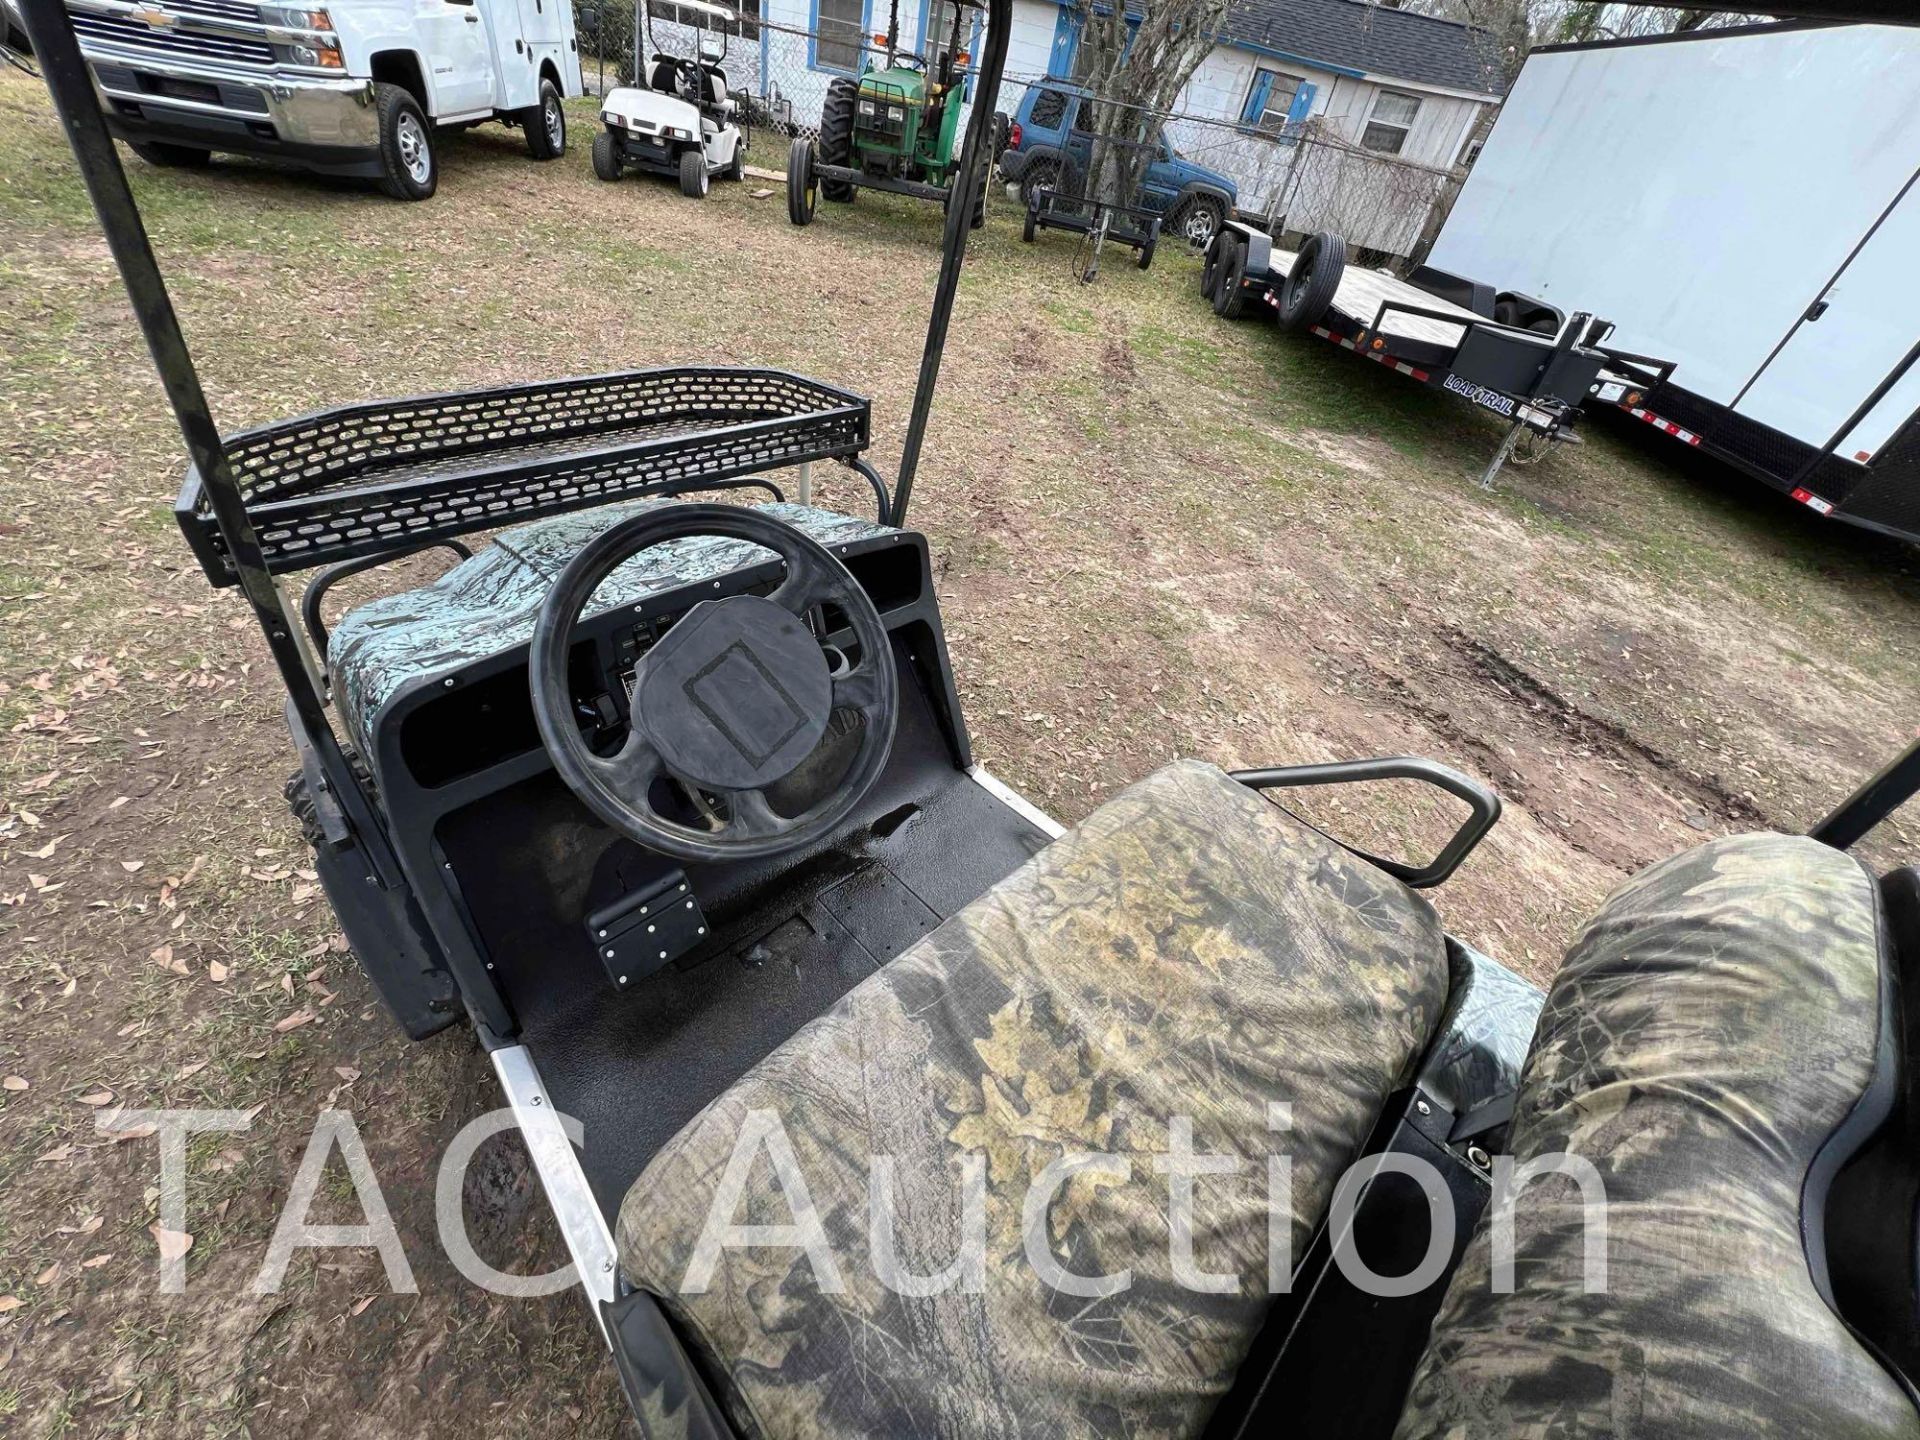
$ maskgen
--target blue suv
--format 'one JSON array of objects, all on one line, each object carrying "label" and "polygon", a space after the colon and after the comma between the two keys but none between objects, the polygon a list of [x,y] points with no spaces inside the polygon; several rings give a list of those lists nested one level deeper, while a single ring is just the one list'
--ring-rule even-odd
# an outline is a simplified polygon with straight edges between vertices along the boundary
[{"label": "blue suv", "polygon": [[[1077,84],[1050,77],[1030,86],[1020,102],[999,163],[1003,180],[1019,186],[1022,200],[1029,201],[1035,190],[1060,186],[1064,175],[1084,174],[1091,156],[1093,136],[1079,126],[1080,110],[1089,93]],[[1146,170],[1139,203],[1144,209],[1164,216],[1163,227],[1200,249],[1208,246],[1224,221],[1232,217],[1238,198],[1234,180],[1180,157],[1162,135],[1158,140],[1159,156]]]}]

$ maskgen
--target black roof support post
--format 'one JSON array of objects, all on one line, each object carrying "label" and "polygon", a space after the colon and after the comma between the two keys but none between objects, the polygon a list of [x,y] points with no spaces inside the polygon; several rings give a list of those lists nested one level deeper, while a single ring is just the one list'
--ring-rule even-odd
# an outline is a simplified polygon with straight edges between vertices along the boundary
[{"label": "black roof support post", "polygon": [[989,183],[993,156],[987,155],[987,168],[980,167],[977,158],[991,147],[993,119],[1010,40],[1012,0],[989,0],[984,61],[976,72],[978,83],[950,203],[946,206],[942,258],[894,496],[892,522],[896,527],[904,524],[931,407],[974,209],[983,188]]},{"label": "black roof support post", "polygon": [[[192,461],[233,562],[240,586],[252,607],[291,700],[290,712],[315,748],[330,779],[350,773],[325,714],[325,704],[302,653],[289,609],[273,580],[213,418],[62,0],[23,0],[24,17],[33,48]],[[384,836],[356,787],[350,783],[334,787],[353,824],[366,840],[383,885],[398,883],[399,874]]]},{"label": "black roof support post", "polygon": [[1846,850],[1920,791],[1920,740],[1916,740],[1882,770],[1866,782],[1809,831],[1810,837],[1836,848]]}]

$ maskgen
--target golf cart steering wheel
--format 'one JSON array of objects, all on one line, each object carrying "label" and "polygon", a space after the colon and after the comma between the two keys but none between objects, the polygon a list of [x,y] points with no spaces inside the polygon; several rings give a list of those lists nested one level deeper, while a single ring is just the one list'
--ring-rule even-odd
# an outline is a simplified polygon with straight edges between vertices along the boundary
[{"label": "golf cart steering wheel", "polygon": [[[888,757],[899,711],[898,681],[890,639],[871,599],[843,565],[817,541],[760,511],[713,504],[668,504],[649,508],[614,525],[583,548],[562,572],[540,610],[531,647],[531,691],[538,727],[559,776],[592,812],[638,844],[683,861],[711,862],[767,856],[807,845],[831,833],[872,786]],[[768,597],[740,593],[700,602],[678,619],[636,666],[626,741],[611,757],[594,753],[576,720],[568,672],[581,611],[615,568],[665,541],[697,536],[727,537],[763,546],[785,562],[786,578]],[[797,816],[776,813],[765,792],[813,754],[841,710],[859,714],[858,747],[831,792]],[[832,662],[806,618],[828,603],[846,615],[857,644],[858,663]],[[706,829],[662,815],[654,802],[661,781],[677,781],[716,828]]]}]

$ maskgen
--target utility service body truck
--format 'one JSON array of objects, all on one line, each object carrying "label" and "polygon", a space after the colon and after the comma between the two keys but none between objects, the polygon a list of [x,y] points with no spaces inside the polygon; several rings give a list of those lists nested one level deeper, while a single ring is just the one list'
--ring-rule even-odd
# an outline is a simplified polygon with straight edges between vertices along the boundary
[{"label": "utility service body truck", "polygon": [[111,130],[152,164],[197,167],[215,151],[284,159],[322,173],[376,179],[396,199],[426,199],[437,187],[436,131],[497,120],[521,128],[535,160],[564,154],[567,131],[562,99],[583,94],[573,16],[569,0],[330,0],[304,9],[239,0],[67,0],[67,8]]},{"label": "utility service body truck", "polygon": [[[1672,373],[1648,390],[1608,381],[1592,397],[1742,470],[1819,512],[1909,539],[1920,538],[1920,81],[1920,34],[1909,27],[1791,23],[1533,50],[1427,259],[1428,266],[1526,292],[1553,307],[1598,310],[1614,322],[1617,345],[1671,358]],[[1620,153],[1622,124],[1636,139],[1628,161]]]}]

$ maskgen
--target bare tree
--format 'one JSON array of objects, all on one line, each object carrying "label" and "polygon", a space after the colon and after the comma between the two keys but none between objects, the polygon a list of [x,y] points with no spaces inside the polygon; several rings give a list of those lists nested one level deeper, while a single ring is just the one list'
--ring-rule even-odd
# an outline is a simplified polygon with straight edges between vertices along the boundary
[{"label": "bare tree", "polygon": [[1133,0],[1132,8],[1123,0],[1096,5],[1093,0],[1074,0],[1080,29],[1079,53],[1083,82],[1095,98],[1086,108],[1091,114],[1081,122],[1095,137],[1084,193],[1092,199],[1124,205],[1133,203],[1168,111],[1198,66],[1220,40],[1230,0]]}]

